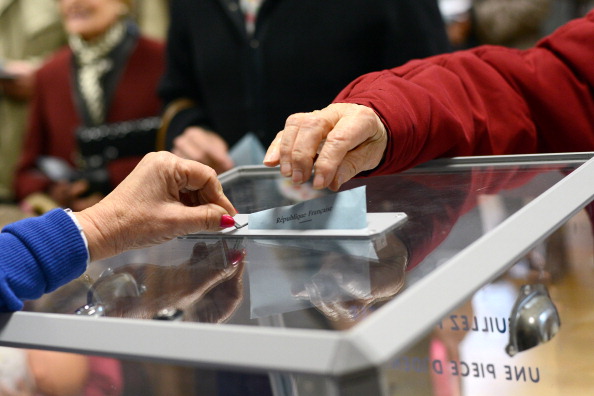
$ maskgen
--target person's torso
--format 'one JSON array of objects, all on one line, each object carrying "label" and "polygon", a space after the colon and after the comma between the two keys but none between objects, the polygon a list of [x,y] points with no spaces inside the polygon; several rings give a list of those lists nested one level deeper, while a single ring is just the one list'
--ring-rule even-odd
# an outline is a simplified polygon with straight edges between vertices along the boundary
[{"label": "person's torso", "polygon": [[[195,73],[196,89],[206,112],[211,119],[213,129],[229,140],[229,134],[241,135],[249,131],[256,132],[266,145],[282,127],[287,116],[295,112],[315,110],[328,105],[341,89],[358,76],[368,72],[395,66],[411,58],[430,55],[438,51],[428,48],[423,43],[413,44],[417,37],[410,27],[415,16],[406,15],[410,2],[389,0],[265,0],[258,13],[253,37],[246,33],[242,14],[236,2],[225,0],[186,1],[180,8],[185,15],[182,21],[173,21],[184,25],[187,42],[182,43],[192,55],[191,63]],[[441,19],[437,17],[434,30],[436,35],[442,31]],[[434,27],[426,26],[426,36]],[[439,49],[448,50],[445,44]]]},{"label": "person's torso", "polygon": [[[38,112],[35,116],[40,118],[44,143],[44,154],[59,157],[73,163],[76,150],[75,130],[82,125],[82,116],[75,99],[72,52],[68,48],[64,48],[45,64],[38,74],[38,97],[40,101]],[[164,70],[163,51],[162,46],[140,39],[125,65],[118,82],[106,114],[106,122],[111,123],[157,116],[161,109],[161,103],[156,93],[156,86]]]}]

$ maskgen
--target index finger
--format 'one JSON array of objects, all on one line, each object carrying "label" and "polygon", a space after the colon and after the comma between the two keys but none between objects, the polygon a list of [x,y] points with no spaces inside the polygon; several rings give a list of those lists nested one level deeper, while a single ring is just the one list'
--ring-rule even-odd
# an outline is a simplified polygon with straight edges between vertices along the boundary
[{"label": "index finger", "polygon": [[[328,134],[325,141],[320,150],[314,165],[314,171],[315,175],[313,184],[314,188],[324,188],[331,184],[336,175],[336,173],[348,153],[363,143],[372,136],[375,131],[368,118],[360,116],[358,111],[345,115],[335,111],[335,116],[337,120],[334,127]],[[335,110],[327,108],[330,112]]]},{"label": "index finger", "polygon": [[301,133],[301,127],[303,120],[306,115],[305,113],[297,113],[289,116],[286,121],[284,129],[277,136],[278,141],[275,143],[275,147],[278,148],[278,157],[280,168],[280,173],[286,177],[291,177],[293,173],[292,164],[293,166],[293,147],[298,134]]},{"label": "index finger", "polygon": [[273,167],[279,165],[280,159],[280,154],[279,150],[281,141],[283,136],[283,131],[279,131],[276,136],[272,142],[269,146],[266,152],[263,162],[265,166]]},{"label": "index finger", "polygon": [[294,137],[292,146],[289,151],[285,153],[281,145],[281,156],[286,155],[291,165],[291,175],[293,183],[302,183],[309,179],[318,150],[320,146],[331,132],[339,119],[335,113],[325,108],[325,109],[303,114],[300,118],[300,122],[298,126],[298,130]]},{"label": "index finger", "polygon": [[220,206],[234,216],[237,212],[229,200],[225,195],[221,184],[217,177],[216,172],[211,168],[203,164],[194,161],[184,160],[184,165],[180,171],[184,176],[178,185],[180,189],[185,189],[189,191],[195,191],[199,190],[203,199],[208,203],[212,203]]}]

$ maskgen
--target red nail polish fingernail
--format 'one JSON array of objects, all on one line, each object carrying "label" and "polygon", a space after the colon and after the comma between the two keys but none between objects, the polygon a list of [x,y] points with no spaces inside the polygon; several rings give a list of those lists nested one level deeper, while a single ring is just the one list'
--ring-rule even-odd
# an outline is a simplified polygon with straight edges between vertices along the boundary
[{"label": "red nail polish fingernail", "polygon": [[245,255],[245,251],[233,250],[228,253],[227,257],[229,262],[234,266],[238,265],[239,262],[243,259]]},{"label": "red nail polish fingernail", "polygon": [[221,218],[220,224],[221,228],[226,228],[234,226],[235,222],[232,216],[225,214],[226,215],[222,215]]}]

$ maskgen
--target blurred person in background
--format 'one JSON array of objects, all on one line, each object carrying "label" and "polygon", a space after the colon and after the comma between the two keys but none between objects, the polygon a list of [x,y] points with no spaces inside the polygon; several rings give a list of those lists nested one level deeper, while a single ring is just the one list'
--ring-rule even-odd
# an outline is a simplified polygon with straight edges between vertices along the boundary
[{"label": "blurred person in background", "polygon": [[455,49],[462,49],[484,44],[491,44],[523,49],[533,46],[544,34],[545,24],[550,14],[552,0],[439,0],[440,8],[446,24],[449,38]]},{"label": "blurred person in background", "polygon": [[476,35],[478,44],[491,44],[523,49],[531,47],[544,35],[544,24],[550,14],[552,0],[473,0],[473,11],[474,31]]},{"label": "blurred person in background", "polygon": [[[235,165],[246,165],[230,155],[229,148],[247,138],[246,151],[252,154],[262,145],[268,145],[282,127],[287,116],[296,111],[310,111],[325,105],[352,79],[364,73],[396,66],[411,59],[447,52],[450,48],[436,0],[276,0],[178,0],[171,3],[171,21],[167,42],[167,69],[158,91],[167,105],[163,118],[163,128],[159,131],[157,148],[171,150],[182,157],[197,160],[211,166],[218,172],[226,171]],[[261,163],[261,157],[251,163]]]},{"label": "blurred person in background", "polygon": [[587,14],[589,10],[594,9],[594,0],[551,0],[551,11],[549,17],[545,23],[544,32],[547,35],[551,33],[556,29],[566,23],[570,20],[581,17]]},{"label": "blurred person in background", "polygon": [[136,24],[129,18],[132,2],[128,0],[59,0],[58,4],[68,38],[69,45],[56,53],[35,75],[36,90],[33,97],[25,143],[15,178],[15,195],[22,203],[22,207],[35,213],[42,213],[55,207],[70,207],[75,210],[81,210],[97,202],[123,179],[134,167],[143,155],[154,148],[154,133],[160,121],[158,115],[161,109],[161,103],[156,94],[157,83],[164,70],[164,49],[162,43],[142,36]]},{"label": "blurred person in background", "polygon": [[591,63],[594,52],[594,11],[590,11],[586,16],[569,22],[525,51],[499,46],[484,46],[414,61],[392,69],[360,76],[345,88],[328,107],[317,111],[292,115],[269,148],[264,163],[269,166],[280,166],[280,173],[297,184],[305,182],[314,171],[313,188],[338,190],[343,183],[362,172],[366,176],[396,173],[436,158],[464,156],[526,154],[554,152],[580,152],[594,150],[594,68]]},{"label": "blurred person in background", "polygon": [[[11,203],[13,198],[12,189],[12,178],[20,150],[25,129],[27,106],[33,90],[33,74],[47,56],[66,43],[66,36],[63,29],[55,0],[0,0],[0,165],[0,203]],[[0,209],[0,219],[3,213]]]},{"label": "blurred person in background", "polygon": [[142,32],[148,37],[163,41],[166,39],[167,31],[169,24],[169,12],[170,0],[135,0],[134,13],[134,18],[138,23]]}]

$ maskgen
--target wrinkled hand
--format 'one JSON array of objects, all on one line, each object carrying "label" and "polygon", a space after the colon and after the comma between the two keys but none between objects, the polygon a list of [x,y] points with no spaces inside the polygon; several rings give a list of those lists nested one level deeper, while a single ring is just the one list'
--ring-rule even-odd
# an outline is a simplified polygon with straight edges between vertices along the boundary
[{"label": "wrinkled hand", "polygon": [[228,153],[228,147],[225,141],[217,134],[199,127],[188,127],[183,134],[174,139],[174,145],[172,152],[180,157],[197,161],[212,167],[218,174],[233,168],[234,164]]},{"label": "wrinkled hand", "polygon": [[318,111],[294,114],[287,119],[284,130],[279,132],[266,153],[264,164],[268,166],[280,166],[280,171],[283,176],[291,178],[294,183],[302,183],[308,180],[313,168],[314,174],[313,187],[317,189],[328,188],[335,191],[339,189],[342,184],[361,172],[375,168],[381,160],[387,145],[387,132],[381,121],[372,109],[365,106],[354,104],[336,103]]},{"label": "wrinkled hand", "polygon": [[76,214],[83,228],[88,241],[91,259],[96,260],[114,255],[128,249],[144,247],[164,242],[177,236],[204,230],[216,231],[221,229],[223,215],[236,215],[236,211],[225,195],[213,169],[194,161],[182,159],[168,152],[160,152],[147,154],[129,176],[98,204]]}]

